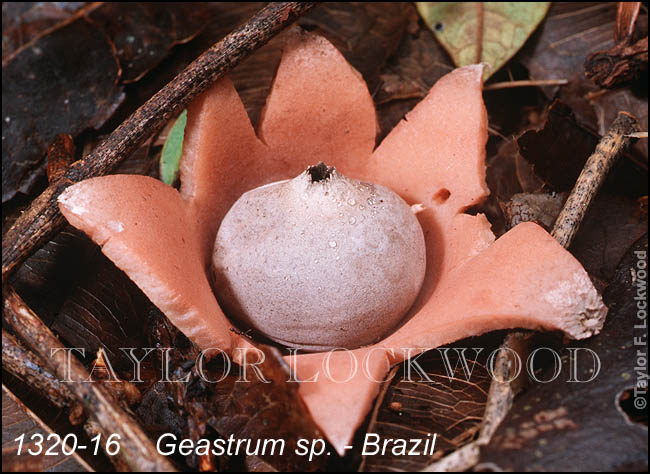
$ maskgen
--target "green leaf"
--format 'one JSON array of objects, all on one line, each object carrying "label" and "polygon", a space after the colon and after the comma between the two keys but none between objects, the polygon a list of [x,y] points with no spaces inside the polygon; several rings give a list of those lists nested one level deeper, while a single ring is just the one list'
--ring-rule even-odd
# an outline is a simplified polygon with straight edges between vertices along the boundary
[{"label": "green leaf", "polygon": [[544,18],[550,6],[550,2],[416,2],[417,8],[423,19],[458,67],[481,62],[488,63],[492,70],[485,70],[484,81],[500,68],[518,51]]},{"label": "green leaf", "polygon": [[184,110],[175,122],[163,146],[160,162],[160,173],[162,181],[169,185],[173,185],[178,177],[179,167],[183,144],[184,134],[187,118],[187,110]]}]

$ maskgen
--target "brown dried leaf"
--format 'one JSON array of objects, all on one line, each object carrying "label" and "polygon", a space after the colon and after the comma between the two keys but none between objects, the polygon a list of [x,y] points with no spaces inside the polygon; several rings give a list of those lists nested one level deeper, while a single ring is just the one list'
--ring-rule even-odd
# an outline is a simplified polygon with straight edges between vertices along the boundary
[{"label": "brown dried leaf", "polygon": [[[208,385],[194,373],[184,391],[184,407],[199,425],[205,423],[225,438],[232,435],[237,439],[251,439],[252,441],[268,439],[283,439],[286,443],[284,455],[262,455],[261,459],[280,471],[316,471],[327,461],[327,456],[320,456],[310,461],[307,456],[300,456],[295,453],[298,439],[322,439],[322,435],[314,423],[304,403],[298,394],[298,384],[287,382],[289,378],[288,368],[277,349],[266,346],[259,346],[264,355],[264,362],[258,366],[265,378],[271,383],[265,383],[249,372],[246,378],[251,381],[247,383],[238,382],[236,376],[229,376],[220,383]],[[219,371],[209,374],[210,378],[217,379],[223,374]],[[253,363],[257,361],[257,354],[250,354],[249,359]]]},{"label": "brown dried leaf", "polygon": [[2,62],[11,54],[25,44],[28,43],[44,31],[66,20],[86,6],[86,2],[2,2]]},{"label": "brown dried leaf", "polygon": [[190,41],[205,27],[210,17],[210,7],[204,3],[196,2],[170,3],[129,2],[106,2],[87,16],[113,41],[122,70],[122,82],[127,83],[137,81],[166,57],[169,51],[174,45]]},{"label": "brown dried leaf", "polygon": [[643,215],[638,212],[638,201],[633,198],[603,190],[595,199],[582,224],[570,248],[571,252],[582,264],[591,276],[608,283],[613,276],[619,262],[631,245],[647,232],[648,226],[647,214]]},{"label": "brown dried leaf", "polygon": [[130,279],[100,252],[99,248],[86,237],[75,230],[67,229],[35,253],[17,273],[14,279],[15,288],[62,339],[71,347],[84,348],[86,357],[92,359],[100,347],[105,347],[107,356],[115,369],[130,368],[131,364],[120,348],[125,347],[145,347],[144,320],[150,302]]},{"label": "brown dried leaf", "polygon": [[110,117],[123,98],[121,87],[117,85],[120,70],[111,45],[104,35],[98,33],[95,27],[83,18],[72,21],[37,39],[11,56],[2,68],[2,108],[3,128],[2,185],[3,203],[10,199],[18,192],[29,193],[28,185],[33,181],[33,173],[45,155],[48,145],[58,133],[67,133],[74,136],[89,127],[98,128]]},{"label": "brown dried leaf", "polygon": [[[558,98],[572,109],[576,116],[578,124],[590,131],[603,135],[619,111],[627,111],[639,119],[642,129],[647,130],[647,78],[642,78],[626,89],[601,92],[596,85],[585,76],[583,64],[587,55],[593,51],[606,50],[614,46],[613,34],[616,18],[617,4],[613,2],[606,3],[588,2],[553,3],[546,19],[524,48],[518,58],[529,70],[531,79],[568,79],[568,84],[561,87],[547,87],[542,90],[549,99]],[[647,140],[640,140],[634,147],[632,151],[639,161],[647,163]],[[647,15],[641,15],[637,23],[637,35],[647,35]]]},{"label": "brown dried leaf", "polygon": [[380,88],[375,98],[377,105],[393,100],[412,99],[419,99],[425,96],[436,81],[454,68],[453,64],[447,54],[434,38],[432,33],[427,28],[418,28],[416,33],[404,35],[398,49],[382,71]]},{"label": "brown dried leaf", "polygon": [[522,156],[533,165],[533,169],[536,175],[543,179],[551,188],[557,191],[567,191],[571,190],[587,159],[595,149],[598,139],[578,126],[571,109],[561,102],[555,101],[547,112],[547,119],[542,129],[538,130],[529,130],[517,139],[519,150]]},{"label": "brown dried leaf", "polygon": [[[560,192],[571,191],[587,159],[594,151],[599,138],[594,134],[580,126],[571,109],[557,99],[547,111],[545,124],[537,130],[528,130],[517,139],[520,153],[533,167],[534,174],[543,180],[549,189]],[[623,152],[623,157],[615,164],[606,181],[606,187],[631,196],[647,195],[647,176],[639,169],[639,165]],[[625,102],[630,94],[620,90],[619,98]]]}]

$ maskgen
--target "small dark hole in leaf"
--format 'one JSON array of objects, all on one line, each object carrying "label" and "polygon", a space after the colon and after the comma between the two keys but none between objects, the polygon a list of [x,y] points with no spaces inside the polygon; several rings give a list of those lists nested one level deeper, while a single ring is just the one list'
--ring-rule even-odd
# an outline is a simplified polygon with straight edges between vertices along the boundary
[{"label": "small dark hole in leaf", "polygon": [[646,426],[648,425],[647,397],[647,389],[645,390],[638,389],[635,395],[635,388],[630,388],[623,391],[618,397],[617,402],[620,408],[627,417],[629,422],[642,424]]},{"label": "small dark hole in leaf", "polygon": [[444,30],[444,23],[440,22],[436,22],[434,26],[434,30],[437,32],[440,32]]},{"label": "small dark hole in leaf", "polygon": [[433,199],[437,202],[441,204],[447,201],[452,193],[447,189],[446,188],[442,188],[434,194]]}]

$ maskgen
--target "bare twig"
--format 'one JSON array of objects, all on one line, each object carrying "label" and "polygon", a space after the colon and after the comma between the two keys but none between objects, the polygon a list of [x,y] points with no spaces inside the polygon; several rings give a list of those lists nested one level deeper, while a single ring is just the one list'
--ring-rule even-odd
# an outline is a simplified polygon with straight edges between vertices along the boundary
[{"label": "bare twig", "polygon": [[569,81],[566,79],[551,79],[547,80],[530,80],[508,81],[489,84],[486,84],[483,89],[487,91],[488,90],[497,90],[510,88],[525,87],[534,87],[551,86],[566,85]]},{"label": "bare twig", "polygon": [[174,471],[172,464],[156,450],[152,442],[133,418],[121,409],[114,397],[99,383],[87,382],[89,374],[80,362],[68,352],[51,331],[25,303],[12,288],[6,286],[3,290],[3,312],[5,319],[23,339],[30,348],[44,361],[47,368],[60,380],[70,380],[68,388],[78,401],[82,403],[91,418],[95,421],[102,436],[101,446],[106,449],[106,443],[110,436],[119,436],[120,449],[117,455],[131,470],[144,471]]},{"label": "bare twig", "polygon": [[562,246],[568,248],[580,225],[593,199],[602,185],[608,173],[618,157],[620,152],[630,140],[626,135],[639,131],[637,120],[629,114],[621,111],[607,133],[599,142],[594,152],[588,159],[555,224],[551,234]]},{"label": "bare twig", "polygon": [[[2,356],[3,369],[36,390],[53,405],[59,408],[69,409],[69,420],[72,425],[83,423],[83,427],[87,434],[90,439],[103,432],[95,421],[87,419],[87,415],[84,411],[83,405],[68,388],[67,384],[62,383],[59,379],[46,365],[42,358],[27,348],[15,337],[3,329],[2,334],[3,351]],[[120,456],[107,456],[118,471],[126,471],[129,467]]]},{"label": "bare twig", "polygon": [[271,2],[241,27],[210,48],[127,119],[87,157],[73,164],[64,175],[55,180],[39,197],[34,200],[28,210],[20,216],[4,237],[2,247],[2,282],[6,282],[9,275],[34,251],[56,232],[65,223],[57,205],[57,199],[63,190],[72,184],[88,178],[107,174],[140,144],[158,130],[193,99],[303,13],[313,7],[313,2]]},{"label": "bare twig", "polygon": [[[514,332],[507,335],[496,357],[493,372],[493,379],[490,386],[481,428],[477,439],[426,467],[423,471],[430,472],[453,472],[469,470],[480,461],[480,448],[488,444],[494,433],[509,411],[515,396],[521,389],[525,383],[525,371],[519,371],[519,375],[514,378],[517,373],[516,365],[518,360],[527,360],[529,345],[523,333]],[[517,357],[512,356],[515,352]]]},{"label": "bare twig", "polygon": [[43,360],[28,349],[14,336],[3,329],[2,332],[2,368],[36,390],[55,406],[59,408],[69,407],[75,399],[64,383],[63,383],[49,370],[45,366]]}]

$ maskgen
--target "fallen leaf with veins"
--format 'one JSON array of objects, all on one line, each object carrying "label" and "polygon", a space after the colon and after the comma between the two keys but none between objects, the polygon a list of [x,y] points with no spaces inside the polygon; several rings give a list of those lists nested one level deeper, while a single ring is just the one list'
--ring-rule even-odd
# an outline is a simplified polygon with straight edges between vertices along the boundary
[{"label": "fallen leaf with veins", "polygon": [[477,63],[486,63],[491,66],[484,76],[485,80],[504,65],[523,45],[544,18],[550,6],[549,2],[417,2],[417,7],[424,20],[436,37],[459,67]]}]

